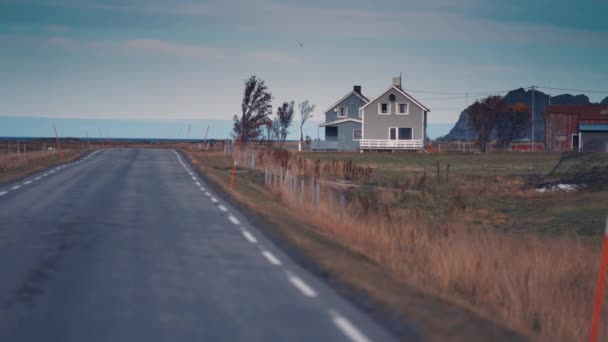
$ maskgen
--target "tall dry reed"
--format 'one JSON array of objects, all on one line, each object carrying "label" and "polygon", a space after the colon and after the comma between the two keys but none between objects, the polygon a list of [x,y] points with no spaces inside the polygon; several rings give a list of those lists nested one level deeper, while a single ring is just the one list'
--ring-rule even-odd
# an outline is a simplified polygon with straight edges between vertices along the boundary
[{"label": "tall dry reed", "polygon": [[[505,188],[462,177],[454,181],[457,186],[427,180],[425,175],[410,179],[406,186],[389,191],[337,190],[330,185],[323,184],[319,202],[308,200],[302,203],[299,194],[293,195],[294,189],[280,185],[272,188],[293,210],[345,245],[376,261],[405,281],[469,308],[487,317],[503,323],[533,339],[548,341],[579,341],[587,338],[599,260],[600,245],[574,236],[543,237],[535,235],[511,235],[493,231],[472,230],[457,221],[454,214],[466,205],[463,196],[485,191],[499,195],[501,191],[522,191],[519,187]],[[283,152],[262,152],[259,164],[292,171],[292,175],[311,176],[342,176],[341,170],[358,167],[347,163],[313,163]],[[348,200],[343,221],[338,220],[336,193],[343,193]],[[313,190],[305,186],[305,198],[313,198]],[[608,340],[607,328],[603,328],[601,340]],[[608,312],[602,321],[602,327],[608,326]],[[359,177],[369,177],[366,171],[357,171]],[[520,181],[506,180],[520,186]],[[327,168],[327,173],[316,172]],[[410,188],[421,189],[414,192]]]}]

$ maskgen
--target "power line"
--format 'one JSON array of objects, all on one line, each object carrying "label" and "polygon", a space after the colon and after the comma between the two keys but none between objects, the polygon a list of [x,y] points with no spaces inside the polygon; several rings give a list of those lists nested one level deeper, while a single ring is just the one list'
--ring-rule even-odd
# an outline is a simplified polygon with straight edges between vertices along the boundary
[{"label": "power line", "polygon": [[[447,95],[466,95],[478,95],[502,93],[504,93],[509,92],[518,88],[511,88],[513,89],[503,90],[492,91],[476,92],[439,92],[422,90],[408,89],[403,89],[406,91],[413,92],[430,94]],[[531,87],[526,87],[523,89],[528,89]]]},{"label": "power line", "polygon": [[536,88],[548,89],[552,90],[571,91],[586,93],[604,93],[608,94],[608,91],[589,90],[573,89],[560,88],[541,86],[536,86]]},{"label": "power line", "polygon": [[416,100],[424,101],[441,100],[446,100],[461,99],[465,99],[466,97],[467,96],[462,96],[460,97],[455,97],[437,98],[424,98],[418,99]]}]

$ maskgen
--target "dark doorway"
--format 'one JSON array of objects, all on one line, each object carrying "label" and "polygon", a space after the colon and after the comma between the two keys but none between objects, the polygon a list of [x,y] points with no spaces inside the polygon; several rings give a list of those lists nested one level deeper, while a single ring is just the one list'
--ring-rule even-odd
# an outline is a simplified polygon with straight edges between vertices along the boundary
[{"label": "dark doorway", "polygon": [[572,137],[572,145],[571,143],[572,150],[578,150],[579,148],[579,135],[577,134],[573,134]]}]

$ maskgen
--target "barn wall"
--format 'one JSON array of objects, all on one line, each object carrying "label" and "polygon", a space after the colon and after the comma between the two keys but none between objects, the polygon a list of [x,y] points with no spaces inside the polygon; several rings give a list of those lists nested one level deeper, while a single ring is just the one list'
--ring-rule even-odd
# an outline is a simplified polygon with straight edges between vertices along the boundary
[{"label": "barn wall", "polygon": [[552,151],[559,152],[571,150],[572,142],[572,135],[578,133],[578,115],[574,114],[561,114],[551,113],[546,117],[545,128],[545,147],[547,151]]}]

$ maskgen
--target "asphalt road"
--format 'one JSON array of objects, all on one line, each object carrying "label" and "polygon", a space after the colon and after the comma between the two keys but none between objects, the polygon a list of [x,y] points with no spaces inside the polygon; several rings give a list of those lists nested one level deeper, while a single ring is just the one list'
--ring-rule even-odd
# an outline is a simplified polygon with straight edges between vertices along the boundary
[{"label": "asphalt road", "polygon": [[173,150],[113,149],[97,151],[81,161],[35,175],[0,188],[0,341],[390,341],[391,336],[373,321],[319,280],[293,262],[248,222],[247,218],[212,193],[207,186]]}]

